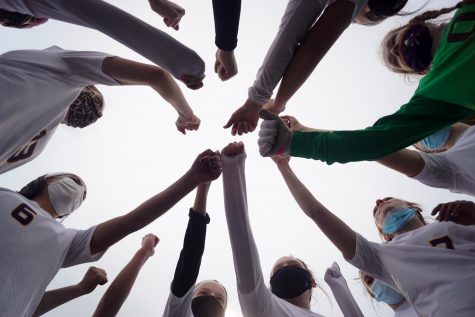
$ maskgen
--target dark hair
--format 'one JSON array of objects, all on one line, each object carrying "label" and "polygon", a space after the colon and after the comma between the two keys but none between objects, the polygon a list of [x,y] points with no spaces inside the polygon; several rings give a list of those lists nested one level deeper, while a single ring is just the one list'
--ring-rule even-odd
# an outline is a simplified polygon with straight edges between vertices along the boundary
[{"label": "dark hair", "polygon": [[7,10],[0,9],[0,24],[4,26],[11,27],[18,27],[16,28],[23,27],[21,26],[33,16],[25,14],[24,14],[16,12],[7,11]]},{"label": "dark hair", "polygon": [[43,175],[25,185],[18,193],[25,197],[26,198],[32,200],[39,196],[45,189],[47,185],[46,180],[46,175]]}]

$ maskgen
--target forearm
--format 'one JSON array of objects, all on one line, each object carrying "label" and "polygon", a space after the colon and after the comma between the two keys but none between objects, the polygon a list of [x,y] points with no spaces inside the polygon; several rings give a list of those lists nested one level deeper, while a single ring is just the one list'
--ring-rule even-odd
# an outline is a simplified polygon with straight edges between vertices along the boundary
[{"label": "forearm", "polygon": [[284,75],[276,97],[276,103],[281,104],[286,104],[307,79],[332,46],[344,31],[350,24],[355,3],[340,0],[329,6],[318,20],[307,33],[302,45],[298,48],[286,70]]},{"label": "forearm", "polygon": [[345,317],[362,317],[364,316],[354,298],[352,295],[350,290],[344,278],[342,276],[338,277],[333,277],[326,281],[330,288],[342,312]]},{"label": "forearm", "polygon": [[416,151],[404,149],[388,155],[376,161],[379,163],[398,172],[402,173],[409,177],[413,177],[417,175],[424,169],[425,163],[421,156]]},{"label": "forearm", "polygon": [[101,299],[92,317],[109,317],[116,316],[129,294],[141,269],[150,256],[150,255],[145,249],[139,249],[129,263],[125,266],[111,284]]},{"label": "forearm", "polygon": [[189,216],[190,217],[185,235],[183,246],[176,268],[173,280],[171,286],[171,290],[174,295],[179,298],[183,297],[196,282],[199,272],[203,253],[205,248],[206,232],[206,227],[209,222],[209,218],[206,213],[203,215],[191,209]]},{"label": "forearm", "polygon": [[197,188],[197,192],[195,198],[194,204],[193,206],[193,210],[203,216],[207,216],[206,215],[207,197],[209,189],[209,184],[200,184]]},{"label": "forearm", "polygon": [[40,303],[35,311],[34,316],[40,316],[59,306],[60,306],[76,298],[87,294],[87,292],[83,290],[77,285],[73,285],[67,287],[45,292]]},{"label": "forearm", "polygon": [[231,244],[238,288],[243,293],[248,293],[254,290],[259,280],[262,276],[259,257],[249,221],[246,190],[245,171],[244,163],[245,159],[245,153],[234,157],[229,157],[223,156],[223,182],[225,209],[226,218]]},{"label": "forearm", "polygon": [[237,37],[239,25],[241,6],[241,0],[233,0],[229,1],[217,0],[212,0],[215,25],[215,31],[216,37],[215,42],[218,48],[225,51],[231,51],[235,49],[237,45]]},{"label": "forearm", "polygon": [[318,17],[322,11],[322,7],[320,1],[306,0],[290,0],[281,21],[278,32],[267,52],[261,67],[258,71],[255,82],[248,92],[248,99],[256,104],[262,105],[269,101],[274,89],[282,78],[298,46],[303,40],[307,31]]},{"label": "forearm", "polygon": [[290,191],[294,198],[306,215],[310,217],[330,240],[342,253],[345,258],[350,259],[354,256],[356,249],[356,236],[355,232],[336,216],[332,213],[319,202],[296,176],[288,164],[279,164],[278,167]]},{"label": "forearm", "polygon": [[132,211],[125,215],[107,221],[98,225],[91,242],[91,253],[93,254],[105,250],[129,234],[141,229],[155,220],[166,212],[198,185],[196,178],[189,172],[187,172],[173,184],[163,191],[145,202]]}]

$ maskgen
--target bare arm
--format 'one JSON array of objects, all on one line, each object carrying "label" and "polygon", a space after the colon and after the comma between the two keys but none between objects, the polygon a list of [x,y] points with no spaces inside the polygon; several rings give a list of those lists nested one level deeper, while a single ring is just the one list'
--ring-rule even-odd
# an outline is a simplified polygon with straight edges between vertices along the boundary
[{"label": "bare arm", "polygon": [[141,269],[145,263],[154,253],[154,249],[159,241],[158,237],[152,234],[148,234],[143,238],[141,247],[130,261],[121,271],[111,284],[101,299],[101,300],[92,317],[111,317],[116,316],[129,294]]},{"label": "bare arm", "polygon": [[302,44],[296,52],[284,75],[276,96],[276,103],[280,105],[285,105],[306,80],[310,75],[328,51],[344,31],[350,25],[355,4],[347,0],[340,0],[329,6],[307,34]]},{"label": "bare arm", "polygon": [[182,122],[188,122],[194,124],[194,130],[198,129],[200,121],[194,114],[177,83],[168,72],[157,66],[137,62],[117,57],[109,57],[104,60],[102,67],[102,71],[121,83],[125,85],[145,85],[149,86],[159,93],[177,112]]},{"label": "bare arm", "polygon": [[277,158],[277,166],[294,198],[306,215],[310,217],[330,240],[342,253],[345,259],[351,259],[354,257],[356,250],[356,233],[341,220],[337,216],[332,213],[319,202],[315,198],[305,186],[297,177],[289,166],[288,157],[285,159]]},{"label": "bare arm", "polygon": [[421,156],[415,150],[402,149],[402,150],[395,152],[384,157],[376,161],[377,162],[398,172],[402,173],[409,177],[413,177],[417,175],[424,169],[425,163]]},{"label": "bare arm", "polygon": [[212,167],[213,163],[220,160],[219,155],[209,149],[198,156],[189,171],[185,173],[182,177],[162,192],[151,198],[126,215],[117,217],[98,225],[91,241],[91,255],[103,251],[131,233],[141,229],[155,220],[166,212],[198,185],[218,178],[221,173],[221,167],[218,165]]},{"label": "bare arm", "polygon": [[40,316],[74,299],[90,293],[99,285],[104,285],[107,281],[107,275],[105,271],[101,269],[93,267],[90,267],[81,282],[75,285],[70,286],[45,292],[40,303],[35,311],[34,316]]}]

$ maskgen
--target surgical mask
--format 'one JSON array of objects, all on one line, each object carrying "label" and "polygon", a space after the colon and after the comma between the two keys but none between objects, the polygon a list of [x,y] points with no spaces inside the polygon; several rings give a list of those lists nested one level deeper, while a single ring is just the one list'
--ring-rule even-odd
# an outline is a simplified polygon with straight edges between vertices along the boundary
[{"label": "surgical mask", "polygon": [[387,304],[397,304],[403,300],[404,298],[401,294],[389,286],[384,283],[380,281],[375,279],[369,288],[370,288],[371,292],[375,298],[378,302],[383,302]]},{"label": "surgical mask", "polygon": [[426,148],[430,150],[438,150],[444,147],[451,134],[451,126],[449,126],[425,138],[418,142],[421,144]]},{"label": "surgical mask", "polygon": [[78,97],[69,108],[64,123],[69,126],[83,128],[93,123],[103,116],[99,109],[101,108],[102,100],[95,93],[88,91],[82,91]]},{"label": "surgical mask", "polygon": [[224,317],[225,310],[219,302],[214,296],[208,295],[203,295],[194,298],[191,303],[192,311],[194,317]]},{"label": "surgical mask", "polygon": [[416,209],[406,206],[400,206],[395,208],[390,212],[388,212],[383,222],[383,233],[388,234],[392,234],[397,232],[407,225],[407,223],[415,216]]},{"label": "surgical mask", "polygon": [[283,299],[287,299],[294,298],[302,294],[306,291],[312,288],[312,279],[310,273],[305,269],[293,266],[285,266],[277,271],[271,278],[270,282],[271,288],[272,293],[278,297]]},{"label": "surgical mask", "polygon": [[48,185],[48,193],[50,201],[58,216],[63,217],[70,214],[79,207],[82,203],[84,199],[85,189],[83,186],[79,185],[73,180],[67,177],[64,177],[59,179]]},{"label": "surgical mask", "polygon": [[417,73],[426,73],[432,62],[432,45],[433,41],[431,33],[428,27],[423,24],[417,23],[409,26],[408,29],[403,33],[402,42],[399,47],[399,51],[406,64]]}]

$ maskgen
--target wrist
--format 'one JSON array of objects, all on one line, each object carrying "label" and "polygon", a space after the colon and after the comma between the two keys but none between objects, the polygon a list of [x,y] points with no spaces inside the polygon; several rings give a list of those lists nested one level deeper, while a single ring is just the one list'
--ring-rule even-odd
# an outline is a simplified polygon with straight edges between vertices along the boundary
[{"label": "wrist", "polygon": [[92,292],[92,290],[87,289],[85,286],[80,283],[76,284],[77,285],[72,286],[77,295],[81,295],[80,296],[88,294]]},{"label": "wrist", "polygon": [[247,99],[244,105],[247,109],[250,109],[256,111],[256,112],[260,110],[263,106],[262,104],[259,104],[255,102],[250,100],[251,99]]}]

